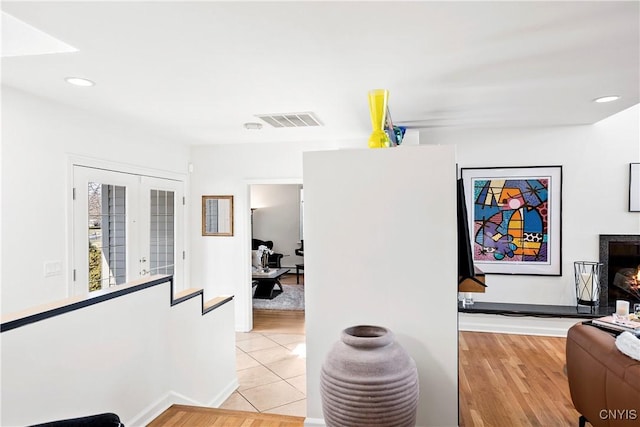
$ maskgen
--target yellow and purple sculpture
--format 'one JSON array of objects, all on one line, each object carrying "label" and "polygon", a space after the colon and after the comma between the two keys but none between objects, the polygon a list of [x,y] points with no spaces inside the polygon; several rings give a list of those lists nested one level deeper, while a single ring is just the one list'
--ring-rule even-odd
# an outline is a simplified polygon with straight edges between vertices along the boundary
[{"label": "yellow and purple sculpture", "polygon": [[369,148],[385,148],[391,146],[391,142],[384,128],[386,121],[387,106],[389,93],[388,90],[381,89],[370,90],[368,94],[371,119],[373,130],[368,143]]}]

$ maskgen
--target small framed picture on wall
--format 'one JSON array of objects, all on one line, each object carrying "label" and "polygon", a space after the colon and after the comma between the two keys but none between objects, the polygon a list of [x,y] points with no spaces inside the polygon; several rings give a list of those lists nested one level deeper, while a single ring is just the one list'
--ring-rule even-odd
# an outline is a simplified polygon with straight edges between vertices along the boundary
[{"label": "small framed picture on wall", "polygon": [[629,212],[640,212],[640,163],[630,163],[630,177],[629,192],[630,190],[629,199]]}]

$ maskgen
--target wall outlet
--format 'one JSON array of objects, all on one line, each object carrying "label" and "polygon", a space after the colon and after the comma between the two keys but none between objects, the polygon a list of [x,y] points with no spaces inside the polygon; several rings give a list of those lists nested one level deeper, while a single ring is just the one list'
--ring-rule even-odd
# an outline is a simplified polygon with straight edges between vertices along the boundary
[{"label": "wall outlet", "polygon": [[62,273],[62,262],[60,261],[45,261],[44,266],[44,275],[45,277],[49,277],[59,275],[63,274]]}]

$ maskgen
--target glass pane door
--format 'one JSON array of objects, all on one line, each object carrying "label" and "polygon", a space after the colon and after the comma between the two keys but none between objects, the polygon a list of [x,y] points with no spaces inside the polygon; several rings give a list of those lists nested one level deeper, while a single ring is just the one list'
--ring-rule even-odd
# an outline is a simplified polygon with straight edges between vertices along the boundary
[{"label": "glass pane door", "polygon": [[150,253],[149,264],[149,271],[151,275],[160,274],[174,274],[175,270],[175,193],[172,191],[158,190],[152,189],[150,192],[150,231],[149,249]]},{"label": "glass pane door", "polygon": [[71,294],[78,295],[123,284],[142,277],[159,274],[173,274],[175,286],[183,286],[184,262],[183,241],[184,227],[183,182],[78,166],[74,166],[73,237],[73,258],[74,280]]},{"label": "glass pane door", "polygon": [[87,188],[88,214],[88,235],[89,239],[88,254],[89,282],[89,291],[104,289],[116,285],[126,283],[126,256],[127,252],[126,243],[127,224],[126,207],[126,186],[104,184],[90,181]]},{"label": "glass pane door", "polygon": [[147,177],[141,177],[141,186],[140,193],[142,198],[141,225],[141,276],[164,274],[174,275],[174,286],[178,289],[182,289],[184,282],[184,245],[183,241],[184,227],[183,182],[166,179]]},{"label": "glass pane door", "polygon": [[137,255],[136,245],[132,245],[138,237],[132,227],[136,222],[137,207],[135,201],[139,184],[138,176],[99,169],[75,166],[73,170],[74,177],[73,224],[73,260],[74,278],[71,294],[82,295],[92,291],[102,290],[125,283],[137,277],[136,268],[132,273],[131,269],[135,264]]}]

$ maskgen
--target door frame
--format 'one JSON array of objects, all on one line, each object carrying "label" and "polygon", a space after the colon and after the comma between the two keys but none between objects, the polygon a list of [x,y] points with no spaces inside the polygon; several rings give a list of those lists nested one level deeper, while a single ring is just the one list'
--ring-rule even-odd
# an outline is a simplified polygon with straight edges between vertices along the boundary
[{"label": "door frame", "polygon": [[[186,201],[190,200],[189,185],[189,174],[140,166],[75,154],[67,154],[66,198],[65,211],[66,222],[65,227],[65,245],[66,251],[65,270],[68,278],[67,297],[74,296],[73,270],[74,266],[74,202],[73,197],[74,175],[74,167],[78,166],[129,174],[178,181],[182,182],[183,188],[183,195]],[[176,229],[181,228],[183,249],[187,255],[184,261],[182,276],[182,287],[189,283],[190,273],[189,241],[188,237],[189,223],[189,208],[186,202],[183,207],[184,212],[182,216],[183,224],[176,224]]]},{"label": "door frame", "polygon": [[284,184],[303,185],[303,177],[298,178],[266,178],[244,179],[244,185],[245,211],[243,212],[244,216],[244,228],[245,236],[243,240],[243,253],[244,259],[243,263],[246,267],[242,283],[246,283],[246,286],[242,286],[238,293],[236,306],[238,310],[238,317],[240,322],[239,329],[242,332],[250,332],[253,328],[253,316],[251,266],[251,185],[273,185]]}]

